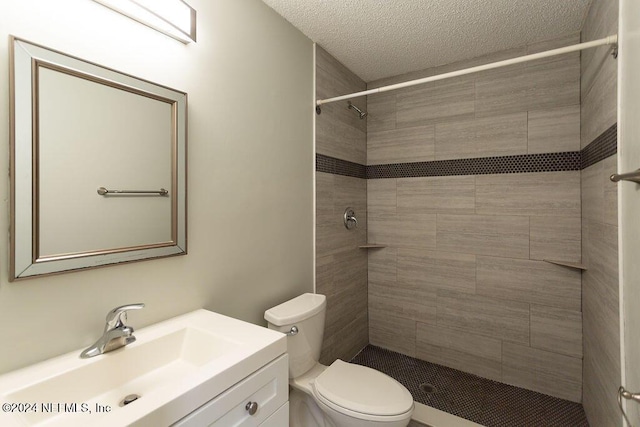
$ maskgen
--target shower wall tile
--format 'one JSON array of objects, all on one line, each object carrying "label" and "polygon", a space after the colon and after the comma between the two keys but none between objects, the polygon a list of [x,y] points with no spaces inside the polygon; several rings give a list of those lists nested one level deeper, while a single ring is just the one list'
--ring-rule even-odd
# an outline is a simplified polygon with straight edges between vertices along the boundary
[{"label": "shower wall tile", "polygon": [[537,305],[532,304],[530,308],[531,312],[531,347],[578,358],[582,358],[582,312],[578,311],[561,309]]},{"label": "shower wall tile", "polygon": [[385,215],[395,215],[397,211],[397,179],[381,179],[379,180],[367,180],[367,210],[369,214],[374,216]]},{"label": "shower wall tile", "polygon": [[446,81],[418,86],[410,92],[397,95],[396,126],[402,128],[425,125],[474,117],[474,85],[473,81],[454,82]]},{"label": "shower wall tile", "polygon": [[505,299],[568,309],[579,311],[581,306],[581,276],[579,271],[541,261],[478,256],[477,261],[477,293],[488,297]]},{"label": "shower wall tile", "polygon": [[[360,120],[357,114],[353,111],[348,109],[346,100],[344,103],[335,103],[322,105],[322,114],[316,116],[316,152],[325,155],[361,164],[366,164],[366,141],[367,125],[366,120]],[[316,52],[316,96],[320,99],[346,93],[366,90],[366,84],[321,48],[317,45]],[[366,97],[360,97],[352,100],[355,105],[366,107]]]},{"label": "shower wall tile", "polygon": [[367,109],[368,115],[366,120],[367,124],[367,132],[374,132],[396,129],[396,93],[391,92],[389,93],[384,93],[373,96],[367,97]]},{"label": "shower wall tile", "polygon": [[376,283],[388,285],[392,285],[396,283],[397,275],[397,255],[398,249],[396,248],[386,247],[388,248],[383,248],[368,250],[368,279],[369,283]]},{"label": "shower wall tile", "polygon": [[436,249],[436,214],[423,214],[407,213],[407,214],[372,216],[368,217],[368,239],[370,242],[383,243],[393,246],[420,247],[427,249]]},{"label": "shower wall tile", "polygon": [[[367,344],[369,336],[367,286],[368,263],[366,251],[359,250],[358,246],[367,243],[367,185],[365,179],[316,171],[316,291],[327,296],[327,312],[321,362],[328,365],[338,358],[348,360]],[[360,120],[354,112],[347,109],[347,103],[323,104],[321,115],[316,115],[316,153],[363,165],[366,161],[366,120]],[[317,96],[321,98],[365,89],[366,84],[318,46],[316,58],[316,84]],[[342,217],[347,206],[353,208],[359,221],[358,229],[348,230],[344,227]],[[354,104],[365,107],[367,98],[354,99]]]},{"label": "shower wall tile", "polygon": [[538,260],[554,260],[580,263],[581,259],[581,217],[544,217],[530,216],[530,258]]},{"label": "shower wall tile", "polygon": [[437,312],[437,322],[438,326],[459,330],[464,332],[501,340],[522,343],[528,346],[529,340],[529,304],[518,302],[442,290],[438,291]]},{"label": "shower wall tile", "polygon": [[396,284],[382,284],[371,282],[369,285],[369,305],[370,313],[378,313],[383,316],[391,315],[400,319],[420,322],[427,324],[436,325],[436,292],[428,289],[400,286]]},{"label": "shower wall tile", "polygon": [[538,61],[527,63],[526,75],[529,80],[527,84],[527,110],[535,110],[580,104],[580,58],[576,55],[550,57],[544,61]]},{"label": "shower wall tile", "polygon": [[436,177],[402,178],[397,180],[397,203],[399,212],[445,213],[475,213],[475,176],[451,176],[449,177]]},{"label": "shower wall tile", "polygon": [[[399,248],[397,256],[397,282],[405,286],[422,289],[429,289],[435,291],[441,289],[471,293],[475,293],[476,287],[476,259],[474,255],[403,248]],[[429,270],[429,274],[425,274],[425,269]]]},{"label": "shower wall tile", "polygon": [[580,151],[580,105],[571,105],[567,107],[529,111],[528,116],[528,154],[542,153]]},{"label": "shower wall tile", "polygon": [[435,127],[432,125],[372,132],[367,132],[367,165],[390,163],[399,163],[421,161],[431,161],[435,159]]},{"label": "shower wall tile", "polygon": [[440,123],[436,125],[436,159],[441,160],[467,158],[527,154],[527,112],[519,113],[495,116],[448,123]]},{"label": "shower wall tile", "polygon": [[435,326],[417,323],[416,352],[417,358],[468,372],[486,378],[501,382],[502,376],[502,341]]},{"label": "shower wall tile", "polygon": [[440,251],[521,258],[529,259],[529,217],[507,216],[465,215],[457,215],[437,214],[437,249]]},{"label": "shower wall tile", "polygon": [[548,216],[572,216],[579,217],[581,212],[580,201],[580,172],[576,171],[560,172],[528,173],[501,175],[480,175],[476,177],[476,212],[480,214],[495,215],[525,215]]},{"label": "shower wall tile", "polygon": [[340,106],[340,108],[335,104],[328,104],[323,107],[321,115],[316,116],[316,152],[328,156],[361,164],[366,163],[366,131],[354,126],[351,122],[352,117],[347,117],[346,120],[340,120],[346,115],[352,115],[357,116],[354,112]]},{"label": "shower wall tile", "polygon": [[618,226],[618,184],[610,181],[609,177],[613,174],[618,173],[617,157],[613,155],[602,161],[602,176],[601,181],[603,185],[604,194],[603,199],[603,207],[604,223],[610,225]]},{"label": "shower wall tile", "polygon": [[601,181],[603,173],[603,162],[598,162],[586,168],[581,171],[581,193],[582,217],[593,221],[604,222],[604,188]]},{"label": "shower wall tile", "polygon": [[408,319],[387,314],[378,310],[374,310],[369,313],[370,344],[386,348],[397,352],[403,354],[415,357],[416,349],[416,323],[413,319]]},{"label": "shower wall tile", "polygon": [[581,358],[575,358],[551,352],[535,349],[525,346],[512,343],[503,342],[502,367],[503,382],[514,385],[531,389],[543,393],[559,397],[576,402],[580,402],[582,393],[582,362]]},{"label": "shower wall tile", "polygon": [[[383,249],[368,251],[370,342],[501,382],[505,376],[523,387],[562,397],[581,394],[581,378],[573,375],[581,362],[579,333],[582,327],[580,273],[543,262],[544,258],[581,262],[581,173],[576,170],[565,172],[544,172],[555,160],[545,153],[559,156],[580,150],[580,54],[576,53],[395,91],[367,97],[368,165],[390,165],[389,170],[414,170],[407,163],[436,160],[430,166],[435,175],[446,175],[461,163],[437,161],[466,159],[469,164],[507,155],[511,166],[501,174],[379,178],[367,180],[368,241],[389,245]],[[369,83],[369,89],[577,43],[580,36],[576,33],[560,38]],[[603,167],[596,176],[602,192],[599,218],[613,220],[615,213],[605,213],[604,199],[615,201],[613,190],[605,195]],[[599,243],[590,252],[600,255],[610,243],[603,227],[591,230]],[[541,156],[531,173],[520,173],[527,159],[516,157],[522,155]],[[555,388],[550,378],[556,371],[572,373]],[[528,363],[525,354],[532,359],[534,368],[519,374],[514,366]],[[549,372],[534,367],[548,359],[552,367]]]}]

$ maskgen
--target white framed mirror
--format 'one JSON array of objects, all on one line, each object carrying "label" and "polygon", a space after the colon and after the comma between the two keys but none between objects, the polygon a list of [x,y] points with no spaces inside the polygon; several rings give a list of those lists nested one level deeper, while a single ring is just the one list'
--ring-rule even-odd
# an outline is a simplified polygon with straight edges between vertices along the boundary
[{"label": "white framed mirror", "polygon": [[186,254],[186,195],[187,94],[95,64],[16,38],[11,38],[11,221],[10,280],[14,280],[146,259]]}]

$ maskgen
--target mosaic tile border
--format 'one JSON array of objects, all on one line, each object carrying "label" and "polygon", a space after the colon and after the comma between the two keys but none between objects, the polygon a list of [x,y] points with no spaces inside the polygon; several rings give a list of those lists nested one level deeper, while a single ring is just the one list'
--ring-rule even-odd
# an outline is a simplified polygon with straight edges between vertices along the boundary
[{"label": "mosaic tile border", "polygon": [[421,177],[436,176],[499,174],[535,172],[568,171],[580,170],[580,152],[564,152],[562,153],[551,153],[507,156],[450,160],[395,164],[372,165],[366,167],[367,179]]},{"label": "mosaic tile border", "polygon": [[371,165],[367,166],[316,153],[316,171],[365,179],[402,178],[438,176],[498,174],[568,171],[578,171],[617,153],[617,124],[614,124],[588,145],[582,151],[504,156],[406,163]]},{"label": "mosaic tile border", "polygon": [[586,146],[581,152],[581,169],[584,169],[608,157],[617,153],[617,123],[606,130],[593,141]]},{"label": "mosaic tile border", "polygon": [[366,167],[363,165],[328,156],[316,153],[316,171],[339,175],[347,176],[365,179],[366,177]]},{"label": "mosaic tile border", "polygon": [[[378,370],[392,377],[404,385],[411,393],[415,401],[488,427],[589,427],[582,404],[576,403],[498,382],[401,354],[379,347],[368,345],[349,362]],[[435,392],[427,393],[419,388],[422,383],[432,384],[435,388]]]}]

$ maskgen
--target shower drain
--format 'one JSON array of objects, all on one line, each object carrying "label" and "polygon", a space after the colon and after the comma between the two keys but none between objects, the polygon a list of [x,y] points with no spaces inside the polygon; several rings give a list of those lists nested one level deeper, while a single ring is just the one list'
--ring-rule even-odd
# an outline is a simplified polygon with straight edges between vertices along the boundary
[{"label": "shower drain", "polygon": [[427,394],[433,394],[437,392],[437,388],[433,385],[428,383],[422,383],[419,385],[419,389],[423,392]]}]

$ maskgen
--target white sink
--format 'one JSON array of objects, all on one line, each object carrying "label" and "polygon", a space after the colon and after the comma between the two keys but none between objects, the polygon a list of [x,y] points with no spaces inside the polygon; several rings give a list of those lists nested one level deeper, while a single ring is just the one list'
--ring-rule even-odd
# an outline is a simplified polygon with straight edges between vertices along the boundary
[{"label": "white sink", "polygon": [[[78,358],[82,349],[5,375],[0,376],[0,403],[7,405],[0,414],[0,426],[87,426],[153,425],[164,426],[172,424],[286,351],[286,337],[281,333],[205,310],[199,310],[135,331],[136,342],[120,349],[88,359]],[[125,406],[119,406],[122,399],[136,393],[140,398]]]}]

